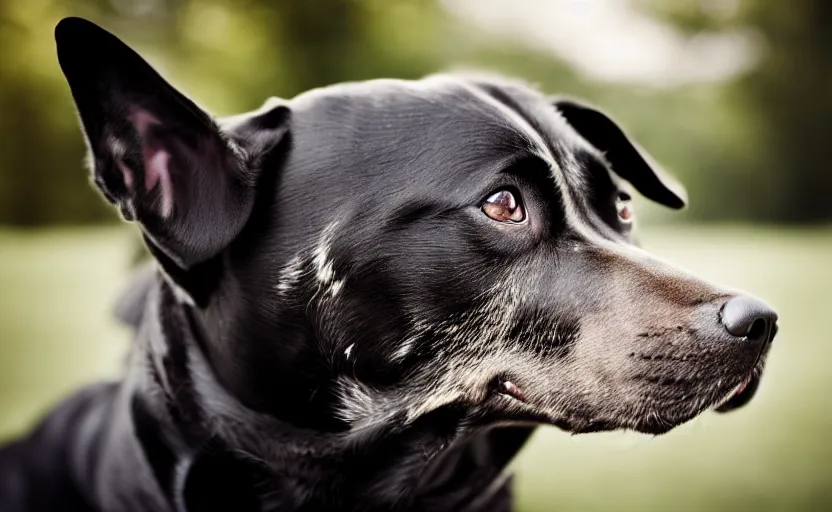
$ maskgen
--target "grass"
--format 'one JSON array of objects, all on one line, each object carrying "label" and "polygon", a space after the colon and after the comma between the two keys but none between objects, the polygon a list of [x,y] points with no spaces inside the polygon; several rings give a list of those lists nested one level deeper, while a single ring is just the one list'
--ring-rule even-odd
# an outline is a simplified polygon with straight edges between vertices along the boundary
[{"label": "grass", "polygon": [[[733,227],[711,228],[677,227],[647,231],[644,241],[647,248],[707,278],[753,292],[778,307],[781,329],[757,398],[748,407],[727,415],[707,414],[667,435],[653,438],[631,434],[571,436],[551,428],[542,428],[515,463],[519,511],[691,511],[714,510],[797,511],[832,510],[832,345],[826,320],[832,320],[832,229],[772,230]],[[111,304],[128,277],[132,237],[122,229],[110,228],[37,232],[0,231],[0,438],[14,435],[29,427],[41,413],[80,384],[117,375],[129,336],[111,317]]]}]

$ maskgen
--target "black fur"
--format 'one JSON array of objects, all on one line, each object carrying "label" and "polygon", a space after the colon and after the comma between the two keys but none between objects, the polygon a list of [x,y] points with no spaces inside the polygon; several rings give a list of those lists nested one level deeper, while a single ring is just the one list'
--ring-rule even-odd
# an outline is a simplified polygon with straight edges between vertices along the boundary
[{"label": "black fur", "polygon": [[[88,22],[70,17],[57,26],[58,57],[77,104],[93,160],[94,182],[127,219],[136,221],[156,262],[142,271],[117,308],[117,315],[137,331],[123,380],[83,391],[56,409],[35,432],[0,451],[0,509],[25,511],[376,510],[486,511],[511,509],[510,479],[505,469],[539,423],[578,433],[623,428],[661,434],[714,406],[727,408],[747,402],[748,390],[724,401],[744,381],[753,395],[770,339],[735,338],[722,326],[722,307],[736,294],[691,276],[638,250],[626,210],[628,183],[649,198],[678,209],[685,195],[604,113],[574,101],[548,98],[525,86],[499,79],[438,76],[415,82],[387,80],[329,86],[234,118],[214,119],[174,89],[121,41]],[[509,191],[524,210],[523,222],[507,223],[486,215],[483,205],[498,191]]]}]

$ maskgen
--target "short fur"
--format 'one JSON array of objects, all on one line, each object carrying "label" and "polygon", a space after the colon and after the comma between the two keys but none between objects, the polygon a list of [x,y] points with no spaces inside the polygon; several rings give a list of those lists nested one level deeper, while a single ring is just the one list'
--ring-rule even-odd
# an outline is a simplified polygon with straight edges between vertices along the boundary
[{"label": "short fur", "polygon": [[[633,224],[621,221],[616,208],[631,186],[649,198],[677,209],[685,204],[683,192],[604,113],[577,101],[547,97],[525,85],[500,79],[436,75],[418,81],[378,80],[315,89],[290,100],[271,100],[256,112],[216,120],[174,89],[116,37],[81,19],[69,18],[56,27],[59,60],[71,88],[90,149],[94,180],[106,199],[139,226],[156,263],[141,272],[117,311],[137,332],[122,380],[85,389],[53,411],[34,432],[0,451],[0,509],[21,511],[378,510],[510,510],[510,480],[504,469],[539,423],[577,433],[616,429],[662,434],[711,407],[738,407],[753,395],[772,334],[761,340],[731,337],[719,322],[722,306],[737,293],[696,278],[636,248]],[[483,214],[482,203],[496,190],[510,190],[522,201],[527,220],[520,224],[500,223]],[[738,395],[731,393],[751,378],[751,385]]]}]

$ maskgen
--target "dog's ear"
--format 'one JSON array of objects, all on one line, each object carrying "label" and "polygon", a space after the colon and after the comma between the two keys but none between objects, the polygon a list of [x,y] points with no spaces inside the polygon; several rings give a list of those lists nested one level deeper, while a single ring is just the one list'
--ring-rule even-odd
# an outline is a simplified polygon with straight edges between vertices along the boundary
[{"label": "dog's ear", "polygon": [[615,173],[632,184],[644,196],[666,206],[676,209],[684,208],[687,200],[685,188],[664,171],[651,157],[626,135],[616,122],[600,111],[588,105],[566,99],[560,99],[553,102],[556,108],[573,128],[589,143],[602,152]]},{"label": "dog's ear", "polygon": [[92,23],[79,18],[65,18],[55,28],[58,59],[72,92],[86,137],[95,181],[106,199],[118,207],[125,219],[139,222],[149,244],[172,260],[179,267],[187,269],[218,254],[238,235],[252,211],[259,171],[259,156],[278,143],[287,130],[289,116],[286,107],[278,107],[250,121],[258,130],[257,137],[231,137],[220,130],[213,118],[166,82],[148,63],[116,37]]}]

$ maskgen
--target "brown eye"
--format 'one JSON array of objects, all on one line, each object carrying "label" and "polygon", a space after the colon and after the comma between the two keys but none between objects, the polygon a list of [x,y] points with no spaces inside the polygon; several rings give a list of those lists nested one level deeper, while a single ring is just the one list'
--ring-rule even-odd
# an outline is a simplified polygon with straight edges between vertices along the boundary
[{"label": "brown eye", "polygon": [[482,206],[482,211],[489,217],[494,220],[507,223],[521,223],[525,221],[525,213],[522,206],[513,193],[508,190],[500,190],[489,196],[484,202]]},{"label": "brown eye", "polygon": [[616,201],[616,208],[619,221],[625,224],[631,223],[633,218],[633,208],[630,195],[624,192],[618,194]]}]

